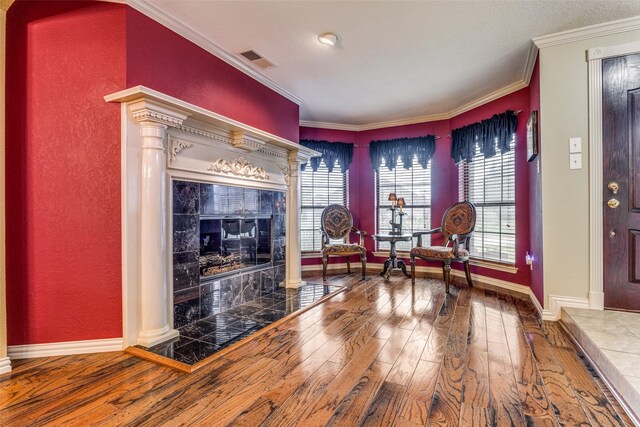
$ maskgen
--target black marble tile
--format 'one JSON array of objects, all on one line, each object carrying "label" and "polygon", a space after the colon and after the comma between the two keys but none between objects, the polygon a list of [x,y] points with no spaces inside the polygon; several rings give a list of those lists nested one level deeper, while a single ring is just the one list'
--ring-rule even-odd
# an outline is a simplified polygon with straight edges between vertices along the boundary
[{"label": "black marble tile", "polygon": [[273,306],[282,302],[284,301],[281,299],[277,299],[270,295],[266,295],[266,296],[261,297],[246,304],[248,305],[261,308],[269,308]]},{"label": "black marble tile", "polygon": [[252,315],[264,309],[263,308],[249,305],[242,305],[231,309],[225,312],[226,315],[247,319],[251,319]]},{"label": "black marble tile", "polygon": [[173,181],[173,214],[198,214],[200,211],[199,201],[200,197],[199,183],[180,181]]},{"label": "black marble tile", "polygon": [[218,214],[227,214],[233,212],[230,208],[229,199],[229,187],[221,185],[214,185],[213,187],[214,209],[213,213]]},{"label": "black marble tile", "polygon": [[[295,311],[300,308],[295,305],[289,305],[292,304],[288,301],[282,300],[275,300],[274,298],[274,304],[273,304],[266,308],[273,310],[280,311],[288,311],[289,313]],[[293,309],[287,310],[288,305],[290,307],[294,307]]]},{"label": "black marble tile", "polygon": [[274,290],[278,288],[278,284],[275,282],[273,274],[273,269],[270,269],[262,271],[261,270],[260,279],[261,295],[266,295],[274,292]]},{"label": "black marble tile", "polygon": [[199,252],[182,252],[182,253],[173,253],[173,290],[177,291],[199,285]]},{"label": "black marble tile", "polygon": [[221,349],[219,346],[213,344],[200,341],[193,341],[193,342],[175,349],[174,350],[173,359],[189,364],[193,364],[210,356]]},{"label": "black marble tile", "polygon": [[228,196],[228,213],[244,213],[244,188],[228,186],[227,188]]},{"label": "black marble tile", "polygon": [[200,199],[201,213],[204,214],[209,215],[217,213],[216,210],[215,195],[214,184],[200,184]]},{"label": "black marble tile", "polygon": [[244,188],[243,211],[245,213],[251,213],[256,214],[260,213],[260,190],[254,189]]},{"label": "black marble tile", "polygon": [[258,323],[270,324],[286,316],[286,312],[282,311],[268,309],[264,309],[253,314],[246,319],[252,320]]},{"label": "black marble tile", "polygon": [[209,282],[200,286],[200,316],[203,320],[208,317],[221,312],[221,302],[220,297],[221,293],[220,288],[220,281],[213,282]]},{"label": "black marble tile", "polygon": [[284,282],[285,278],[285,265],[277,265],[274,269],[274,273],[275,289],[277,289],[280,285],[280,283]]},{"label": "black marble tile", "polygon": [[174,339],[151,347],[147,349],[147,350],[156,354],[162,355],[166,357],[172,357],[171,355],[175,349],[191,343],[194,341],[193,339],[181,336]]},{"label": "black marble tile", "polygon": [[191,288],[181,291],[174,292],[174,327],[179,328],[200,319],[200,301],[198,288],[196,286],[195,288]]},{"label": "black marble tile", "polygon": [[260,213],[269,215],[273,213],[274,195],[274,191],[264,190],[260,190]]},{"label": "black marble tile", "polygon": [[201,337],[198,340],[221,346],[234,339],[248,332],[257,330],[259,326],[257,324],[252,327],[247,329],[231,326],[219,329],[212,333]]},{"label": "black marble tile", "polygon": [[230,315],[225,312],[221,313],[209,317],[204,319],[203,320],[216,325],[219,328],[223,328],[228,327],[236,323],[241,322],[242,318]]},{"label": "black marble tile", "polygon": [[273,205],[273,213],[276,214],[284,214],[286,209],[286,202],[285,193],[283,192],[274,192]]},{"label": "black marble tile", "polygon": [[237,275],[220,281],[221,283],[220,301],[221,311],[224,311],[242,304],[242,281],[241,276]]},{"label": "black marble tile", "polygon": [[251,272],[242,276],[242,303],[245,304],[260,297],[261,293],[260,272]]},{"label": "black marble tile", "polygon": [[215,325],[205,321],[199,320],[191,323],[178,329],[180,335],[188,338],[197,339],[207,334],[214,332],[216,329]]},{"label": "black marble tile", "polygon": [[175,253],[191,251],[199,251],[199,215],[183,215],[173,214],[173,252]]}]

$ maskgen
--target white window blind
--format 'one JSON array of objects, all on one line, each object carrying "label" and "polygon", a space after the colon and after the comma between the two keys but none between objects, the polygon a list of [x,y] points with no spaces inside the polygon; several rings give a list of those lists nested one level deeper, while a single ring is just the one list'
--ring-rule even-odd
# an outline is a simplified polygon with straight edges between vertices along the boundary
[{"label": "white window blind", "polygon": [[348,207],[348,194],[347,173],[342,173],[338,161],[331,173],[322,162],[315,173],[309,164],[305,170],[300,172],[301,186],[301,251],[306,252],[319,252],[322,246],[321,219],[321,214],[325,207],[331,204],[340,204]]},{"label": "white window blind", "polygon": [[[396,168],[391,171],[382,163],[376,176],[377,232],[382,234],[391,231],[391,213],[389,209],[392,203],[387,200],[390,193],[395,193],[398,198],[404,197],[406,204],[404,208],[403,227],[403,233],[408,234],[418,231],[423,231],[431,228],[431,161],[429,161],[427,168],[423,169],[414,156],[412,167],[407,170],[402,165],[402,161],[398,160]],[[397,251],[408,251],[416,245],[417,237],[412,241],[396,243]],[[389,242],[378,242],[377,250],[390,250]],[[423,245],[430,245],[430,235],[423,236]]]},{"label": "white window blind", "polygon": [[459,163],[459,200],[467,200],[475,204],[477,211],[477,220],[474,234],[471,240],[470,252],[472,257],[508,263],[515,263],[515,246],[516,234],[515,211],[515,137],[511,142],[511,150],[504,154],[498,153],[493,158],[485,159],[478,146],[472,162],[468,163],[464,162]]}]

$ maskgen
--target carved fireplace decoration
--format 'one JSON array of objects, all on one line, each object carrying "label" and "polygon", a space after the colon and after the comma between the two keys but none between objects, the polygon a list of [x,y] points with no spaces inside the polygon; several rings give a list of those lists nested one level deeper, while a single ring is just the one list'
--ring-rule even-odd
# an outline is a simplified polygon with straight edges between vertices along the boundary
[{"label": "carved fireplace decoration", "polygon": [[232,161],[224,159],[220,159],[210,164],[207,170],[214,172],[234,175],[249,178],[253,178],[261,180],[268,180],[269,176],[266,172],[264,168],[255,166],[244,158],[241,157]]},{"label": "carved fireplace decoration", "polygon": [[[105,97],[105,101],[121,103],[122,110],[122,144],[123,298],[123,333],[125,346],[138,344],[149,347],[177,337],[173,308],[175,275],[185,271],[195,271],[198,278],[228,273],[224,269],[235,267],[258,269],[260,265],[279,265],[284,272],[283,286],[296,287],[302,286],[300,256],[300,165],[319,153],[295,143],[145,87],[137,86]],[[238,212],[207,213],[195,212],[200,201],[192,200],[181,207],[180,218],[176,219],[174,185],[178,181],[240,189],[245,194],[257,193],[260,200],[269,200],[269,193],[286,194],[286,211],[284,198],[273,203],[265,213],[249,202]],[[280,240],[275,240],[276,233],[281,233]]]}]

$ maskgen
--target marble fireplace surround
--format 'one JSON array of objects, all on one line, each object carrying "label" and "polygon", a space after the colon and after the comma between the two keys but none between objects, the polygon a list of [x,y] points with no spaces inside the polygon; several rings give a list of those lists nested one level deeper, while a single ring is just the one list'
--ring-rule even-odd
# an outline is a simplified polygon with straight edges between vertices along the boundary
[{"label": "marble fireplace surround", "polygon": [[301,278],[300,245],[300,188],[299,175],[300,165],[319,153],[292,142],[143,86],[136,86],[104,97],[107,102],[121,103],[122,158],[122,231],[123,331],[124,347],[139,345],[149,347],[177,337],[179,332],[173,328],[172,233],[172,180],[183,180],[282,191],[286,191],[286,258],[285,287],[296,288],[304,284]]}]

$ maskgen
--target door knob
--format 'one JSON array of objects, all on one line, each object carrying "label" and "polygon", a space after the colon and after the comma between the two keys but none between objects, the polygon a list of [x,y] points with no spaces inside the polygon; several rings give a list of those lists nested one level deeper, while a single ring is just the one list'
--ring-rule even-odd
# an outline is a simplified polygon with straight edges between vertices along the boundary
[{"label": "door knob", "polygon": [[607,201],[607,205],[608,207],[613,209],[617,208],[620,204],[620,203],[617,199],[613,198]]},{"label": "door knob", "polygon": [[612,191],[614,195],[616,195],[619,189],[619,184],[613,181],[608,184],[607,188]]}]

